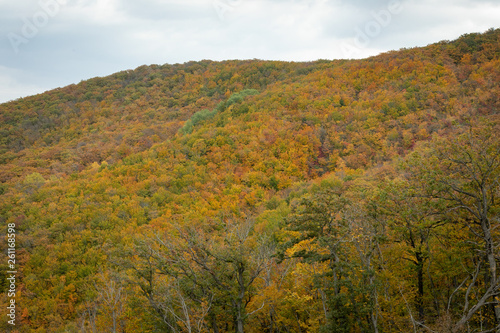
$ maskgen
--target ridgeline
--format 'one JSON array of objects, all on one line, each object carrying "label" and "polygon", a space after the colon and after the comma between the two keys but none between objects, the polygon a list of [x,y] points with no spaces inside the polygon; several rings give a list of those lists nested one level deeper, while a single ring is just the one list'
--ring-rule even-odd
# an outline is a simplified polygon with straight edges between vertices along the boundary
[{"label": "ridgeline", "polygon": [[[500,279],[497,269],[500,258],[500,141],[500,30],[490,30],[482,34],[467,34],[454,41],[444,41],[421,48],[404,49],[361,60],[320,60],[309,63],[250,60],[188,62],[184,64],[143,66],[0,105],[0,221],[6,233],[15,235],[15,270],[5,255],[0,272],[1,289],[9,291],[9,271],[15,271],[15,296],[2,292],[0,305],[4,309],[15,299],[15,326],[3,318],[0,329],[6,332],[423,332],[463,332],[468,329],[495,330],[500,324]],[[0,245],[6,255],[11,254],[8,241]]]}]

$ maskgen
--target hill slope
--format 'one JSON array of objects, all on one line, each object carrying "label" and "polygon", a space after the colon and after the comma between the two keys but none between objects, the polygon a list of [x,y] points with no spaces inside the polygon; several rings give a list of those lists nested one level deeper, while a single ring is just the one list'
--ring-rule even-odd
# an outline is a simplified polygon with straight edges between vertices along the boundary
[{"label": "hill slope", "polygon": [[[468,221],[466,216],[434,218],[450,208],[440,201],[416,201],[413,207],[401,208],[425,181],[401,180],[401,175],[416,174],[411,162],[397,164],[416,148],[421,156],[439,156],[439,146],[461,134],[467,125],[489,137],[494,147],[499,141],[490,135],[496,127],[500,102],[500,30],[491,30],[483,34],[468,34],[457,40],[389,53],[363,60],[298,63],[259,61],[192,62],[184,64],[142,67],[0,105],[0,207],[2,224],[16,223],[17,328],[18,332],[115,331],[143,332],[164,331],[311,332],[323,329],[340,332],[380,330],[399,331],[414,322],[460,327],[461,304],[450,310],[447,297],[467,297],[463,281],[482,259],[474,256],[474,249],[454,248],[452,242],[468,242],[472,237],[465,228],[452,236],[443,220]],[[496,326],[494,305],[467,318],[471,325]],[[477,299],[495,277],[484,273],[484,280],[473,284]],[[405,230],[403,220],[420,214],[428,220]],[[361,229],[364,251],[350,236]],[[381,223],[385,232],[369,238],[372,228]],[[421,237],[417,246],[414,236],[432,232],[437,238]],[[463,269],[456,268],[450,257],[462,258]],[[375,264],[364,268],[368,253]],[[325,225],[318,226],[325,216],[332,217]],[[367,225],[344,224],[351,219]],[[487,301],[495,305],[494,295],[487,295]],[[425,212],[414,207],[434,207]],[[405,218],[393,212],[407,211]],[[370,247],[377,238],[377,251]],[[2,294],[2,305],[10,301]],[[347,239],[345,248],[336,247]]]}]

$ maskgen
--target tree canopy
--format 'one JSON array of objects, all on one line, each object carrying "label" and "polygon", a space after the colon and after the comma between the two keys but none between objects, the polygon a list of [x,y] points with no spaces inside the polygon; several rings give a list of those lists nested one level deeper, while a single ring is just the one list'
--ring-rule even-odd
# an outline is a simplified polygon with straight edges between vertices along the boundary
[{"label": "tree canopy", "polygon": [[[500,325],[499,283],[500,237],[500,117],[500,31],[492,29],[482,34],[467,34],[456,40],[392,52],[361,60],[340,60],[300,63],[254,60],[189,62],[184,64],[143,66],[0,105],[0,222],[16,225],[17,326],[1,321],[0,329],[9,332],[484,332],[498,332]],[[0,282],[7,290],[7,260],[3,261]],[[0,303],[5,310],[9,298],[3,292]],[[0,244],[7,254],[7,241]]]}]

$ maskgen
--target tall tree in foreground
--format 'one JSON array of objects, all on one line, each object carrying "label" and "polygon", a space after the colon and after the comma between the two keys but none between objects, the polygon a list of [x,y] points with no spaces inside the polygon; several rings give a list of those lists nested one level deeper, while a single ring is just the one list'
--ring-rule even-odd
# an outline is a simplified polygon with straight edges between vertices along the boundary
[{"label": "tall tree in foreground", "polygon": [[361,201],[364,196],[359,193],[348,193],[350,185],[336,178],[333,182],[324,182],[319,189],[315,189],[292,204],[292,212],[287,219],[288,229],[294,234],[287,250],[288,255],[300,258],[307,264],[322,267],[315,274],[315,286],[321,296],[323,312],[323,330],[330,332],[350,332],[359,330],[365,332],[378,332],[376,301],[377,294],[373,261],[376,256],[377,243],[379,234],[378,226],[374,218]]},{"label": "tall tree in foreground", "polygon": [[499,198],[500,192],[500,141],[498,137],[500,127],[498,122],[476,124],[454,139],[437,139],[430,153],[425,157],[414,153],[409,161],[415,184],[425,184],[425,196],[429,199],[438,199],[446,201],[446,207],[442,212],[449,220],[466,226],[470,233],[470,242],[477,254],[470,271],[452,295],[449,304],[460,302],[462,309],[454,314],[458,317],[453,329],[458,331],[473,319],[481,309],[485,313],[490,313],[490,322],[483,323],[490,328],[500,332],[500,278],[498,273],[500,238],[500,222],[499,218],[500,208]]},{"label": "tall tree in foreground", "polygon": [[[248,316],[247,307],[251,300],[258,292],[254,287],[254,282],[270,263],[272,251],[267,235],[255,235],[254,230],[254,218],[234,218],[226,217],[215,223],[210,223],[200,226],[171,225],[168,231],[161,232],[157,231],[140,240],[137,250],[141,255],[135,263],[130,263],[137,272],[137,282],[154,310],[172,332],[204,332],[208,330],[215,332],[233,331],[239,333],[243,333]],[[263,308],[263,304],[250,312],[256,312]]]},{"label": "tall tree in foreground", "polygon": [[413,276],[415,277],[413,284],[413,291],[409,293],[413,295],[416,315],[409,314],[413,325],[423,325],[426,317],[426,306],[425,297],[428,292],[426,289],[425,270],[432,246],[430,244],[433,237],[433,229],[437,228],[441,223],[434,218],[436,207],[435,202],[429,202],[422,198],[415,188],[402,177],[398,177],[382,185],[384,189],[384,202],[378,202],[385,212],[390,232],[390,238],[392,242],[399,244],[403,251],[402,255],[403,263],[408,263]]}]

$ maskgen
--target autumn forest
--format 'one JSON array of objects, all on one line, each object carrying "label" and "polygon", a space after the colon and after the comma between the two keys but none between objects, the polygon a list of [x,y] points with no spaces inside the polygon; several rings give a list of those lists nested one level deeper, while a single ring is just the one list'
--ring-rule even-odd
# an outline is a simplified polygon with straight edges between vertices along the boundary
[{"label": "autumn forest", "polygon": [[[8,266],[9,242],[0,242],[1,332],[176,332],[296,333],[315,332],[500,332],[500,30],[492,29],[420,48],[400,49],[362,60],[320,60],[310,63],[249,60],[188,62],[183,64],[151,65],[85,81],[45,93],[0,104],[0,219],[3,236],[15,232],[15,268]],[[15,299],[15,325],[9,324],[6,308]],[[15,270],[15,295],[8,295],[10,271]]]}]

